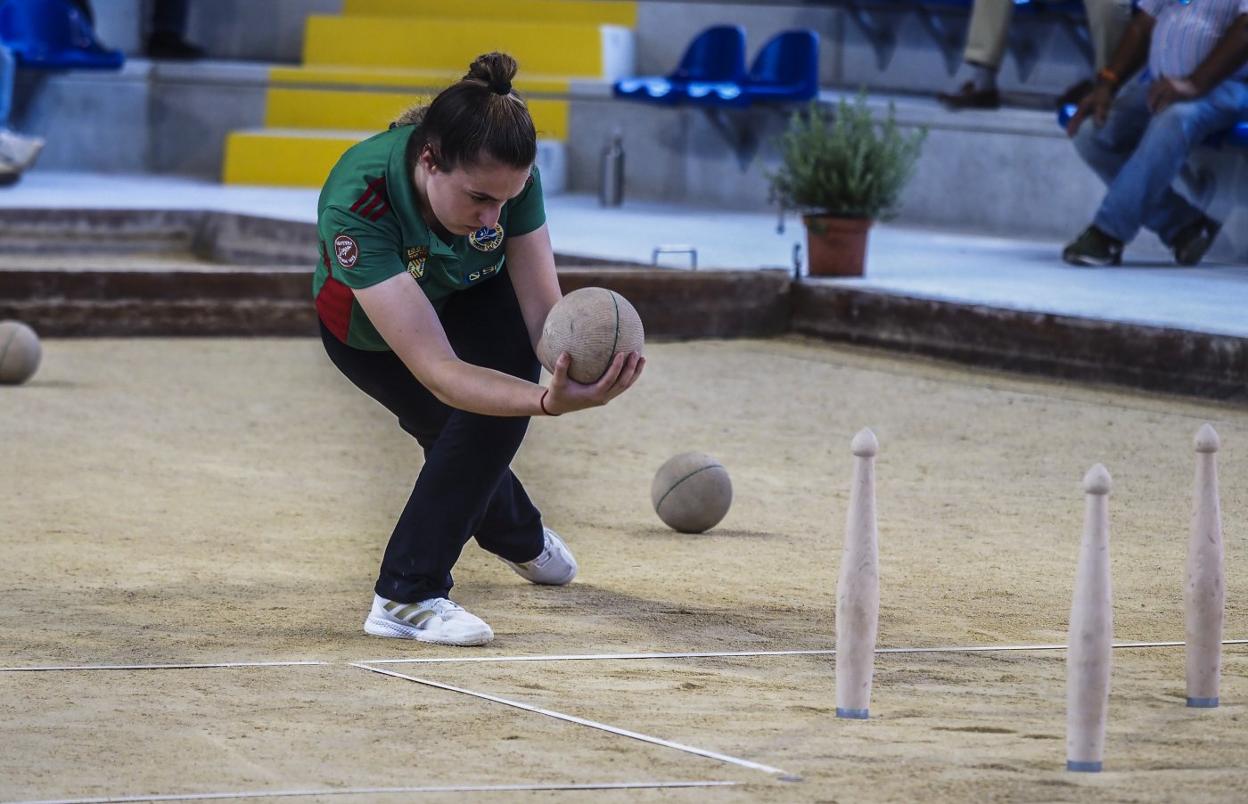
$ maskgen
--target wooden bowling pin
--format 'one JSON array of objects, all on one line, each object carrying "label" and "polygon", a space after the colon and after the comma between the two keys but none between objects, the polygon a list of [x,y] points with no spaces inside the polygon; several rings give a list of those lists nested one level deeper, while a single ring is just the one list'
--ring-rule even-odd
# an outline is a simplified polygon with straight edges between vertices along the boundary
[{"label": "wooden bowling pin", "polygon": [[836,652],[836,714],[838,718],[868,719],[879,611],[878,544],[875,504],[874,458],[878,451],[878,441],[871,429],[863,429],[853,439],[851,449],[855,458],[837,595],[836,620],[837,637]]},{"label": "wooden bowling pin", "polygon": [[1220,659],[1224,617],[1224,559],[1216,462],[1215,456],[1220,444],[1216,431],[1206,422],[1195,436],[1196,462],[1192,521],[1187,556],[1185,589],[1186,697],[1187,707],[1212,708],[1219,706]]},{"label": "wooden bowling pin", "polygon": [[1072,601],[1067,659],[1067,771],[1101,772],[1106,729],[1111,669],[1112,631],[1112,600],[1109,549],[1108,495],[1111,487],[1111,476],[1102,464],[1096,464],[1088,472],[1082,481],[1086,497],[1084,525]]}]

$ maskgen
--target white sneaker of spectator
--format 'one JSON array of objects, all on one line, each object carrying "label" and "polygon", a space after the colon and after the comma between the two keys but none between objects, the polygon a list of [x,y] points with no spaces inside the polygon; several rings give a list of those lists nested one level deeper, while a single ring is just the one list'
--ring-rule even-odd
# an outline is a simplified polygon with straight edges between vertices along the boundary
[{"label": "white sneaker of spectator", "polygon": [[0,162],[5,166],[13,169],[19,173],[25,171],[33,165],[45,144],[45,140],[38,137],[31,137],[20,135],[6,129],[0,129]]}]

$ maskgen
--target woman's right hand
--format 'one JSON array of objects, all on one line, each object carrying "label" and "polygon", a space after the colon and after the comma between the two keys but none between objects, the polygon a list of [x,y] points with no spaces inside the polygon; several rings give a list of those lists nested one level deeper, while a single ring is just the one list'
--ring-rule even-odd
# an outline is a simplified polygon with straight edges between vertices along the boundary
[{"label": "woman's right hand", "polygon": [[1067,135],[1072,138],[1076,135],[1084,120],[1090,115],[1098,128],[1105,124],[1114,96],[1114,90],[1108,83],[1099,82],[1079,104],[1075,113],[1067,124]]},{"label": "woman's right hand", "polygon": [[567,376],[571,360],[567,352],[561,354],[556,361],[551,382],[545,395],[543,403],[544,410],[551,415],[555,415],[604,405],[631,387],[641,375],[646,359],[638,353],[617,353],[603,376],[594,384],[588,385],[575,382]]}]

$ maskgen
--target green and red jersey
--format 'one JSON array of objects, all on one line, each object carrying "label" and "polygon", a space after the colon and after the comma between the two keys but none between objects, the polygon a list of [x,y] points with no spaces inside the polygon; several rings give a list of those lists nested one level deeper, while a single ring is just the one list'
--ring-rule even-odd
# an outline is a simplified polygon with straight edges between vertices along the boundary
[{"label": "green and red jersey", "polygon": [[350,148],[332,169],[318,201],[318,235],[321,258],[313,279],[313,295],[320,320],[341,341],[360,350],[384,351],[390,349],[355,300],[354,292],[408,271],[437,310],[452,293],[469,288],[505,270],[505,237],[523,235],[539,229],[546,220],[538,170],[534,166],[531,180],[518,197],[505,202],[497,225],[445,242],[423,221],[407,158],[408,143],[416,127],[403,126],[378,134]]}]

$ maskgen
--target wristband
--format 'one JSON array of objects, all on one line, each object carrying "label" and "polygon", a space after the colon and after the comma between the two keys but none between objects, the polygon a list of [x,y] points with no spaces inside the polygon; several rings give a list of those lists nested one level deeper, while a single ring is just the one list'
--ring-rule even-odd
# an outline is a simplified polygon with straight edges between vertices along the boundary
[{"label": "wristband", "polygon": [[539,403],[541,409],[546,416],[557,416],[560,414],[554,414],[550,412],[547,408],[545,403],[546,397],[549,392],[549,388],[544,390],[544,392]]},{"label": "wristband", "polygon": [[1120,77],[1114,72],[1107,68],[1102,68],[1097,74],[1098,79],[1108,82],[1112,87],[1117,88],[1120,83]]}]

